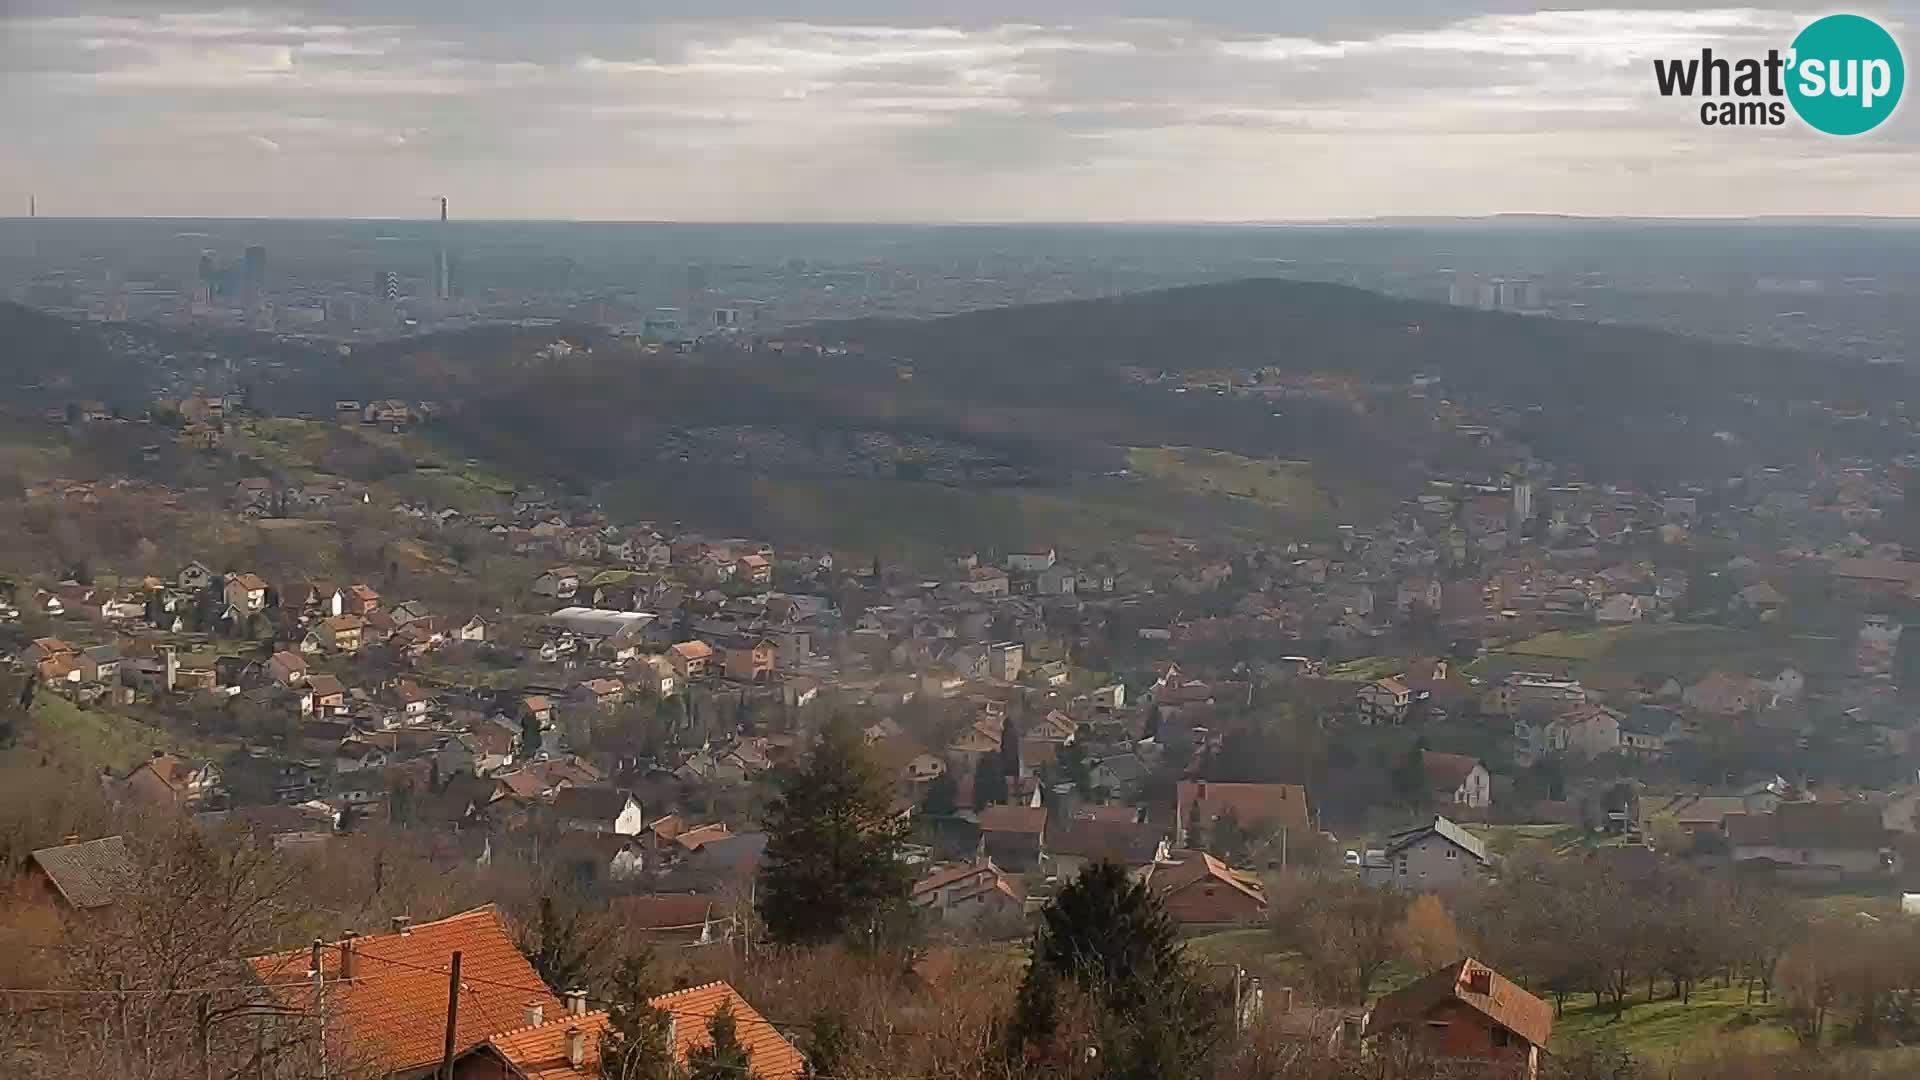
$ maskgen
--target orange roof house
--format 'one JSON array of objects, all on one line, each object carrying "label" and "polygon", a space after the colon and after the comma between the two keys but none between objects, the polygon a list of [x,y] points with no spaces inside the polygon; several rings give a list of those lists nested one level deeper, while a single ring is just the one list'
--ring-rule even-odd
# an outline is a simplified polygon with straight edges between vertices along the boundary
[{"label": "orange roof house", "polygon": [[[709,1044],[708,1024],[724,1005],[731,1007],[740,1044],[748,1050],[751,1075],[764,1080],[794,1080],[804,1072],[805,1058],[728,983],[715,982],[651,998],[649,1004],[670,1014],[674,1060],[685,1069],[689,1051]],[[574,1080],[599,1074],[600,1040],[610,1025],[607,1012],[565,1013],[539,1025],[508,1030],[491,1038],[476,1056],[506,1064],[512,1080]],[[457,1075],[481,1075],[480,1070],[456,1070]]]},{"label": "orange roof house", "polygon": [[1479,962],[1465,957],[1379,1000],[1368,1020],[1366,1034],[1369,1039],[1384,1035],[1406,1039],[1442,1060],[1511,1064],[1519,1076],[1530,1078],[1536,1074],[1539,1054],[1550,1038],[1554,1020],[1552,1007]]},{"label": "orange roof house", "polygon": [[[444,1048],[450,957],[456,950],[462,955],[460,1004],[456,1020],[455,1053],[462,1054],[486,1042],[491,1036],[523,1026],[529,1009],[537,1006],[547,1015],[562,1016],[563,1006],[516,947],[492,905],[386,934],[343,939],[320,947],[320,965],[330,1032],[337,1033],[351,1056],[390,1074],[439,1064]],[[313,1005],[312,949],[304,948],[249,959],[249,965],[278,1004],[304,1011]]]},{"label": "orange roof house", "polygon": [[1251,875],[1235,871],[1205,852],[1175,852],[1169,861],[1155,863],[1149,866],[1146,882],[1173,919],[1181,924],[1217,924],[1257,922],[1265,917],[1267,900],[1263,886]]}]

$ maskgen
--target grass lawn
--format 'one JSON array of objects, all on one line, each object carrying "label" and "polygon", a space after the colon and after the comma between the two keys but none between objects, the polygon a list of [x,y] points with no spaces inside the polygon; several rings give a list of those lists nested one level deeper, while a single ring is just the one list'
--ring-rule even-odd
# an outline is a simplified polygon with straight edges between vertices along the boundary
[{"label": "grass lawn", "polygon": [[18,748],[45,755],[57,764],[95,772],[103,766],[122,772],[148,758],[154,749],[183,750],[182,740],[169,732],[120,715],[84,709],[52,693],[41,692],[20,735]]},{"label": "grass lawn", "polygon": [[1528,844],[1544,844],[1559,852],[1578,844],[1582,838],[1582,829],[1577,825],[1550,824],[1530,825],[1483,825],[1473,824],[1465,827],[1484,842],[1490,851],[1496,855],[1507,855]]},{"label": "grass lawn", "polygon": [[1492,655],[1516,664],[1532,661],[1556,661],[1567,666],[1575,676],[1606,674],[1633,676],[1655,671],[1689,683],[1715,670],[1738,672],[1759,671],[1791,664],[1806,672],[1847,668],[1849,642],[1790,638],[1775,629],[1747,629],[1695,623],[1642,624],[1581,630],[1553,631],[1507,645]]},{"label": "grass lawn", "polygon": [[1575,631],[1552,631],[1506,646],[1502,651],[1507,654],[1573,661],[1593,660],[1608,651],[1623,634],[1634,628],[1626,626]]},{"label": "grass lawn", "polygon": [[1185,490],[1223,495],[1297,513],[1312,514],[1326,510],[1324,498],[1314,482],[1310,463],[1254,459],[1223,451],[1186,447],[1145,447],[1129,449],[1129,466],[1135,471]]},{"label": "grass lawn", "polygon": [[969,548],[1003,549],[1043,539],[1069,550],[1124,550],[1135,544],[1189,532],[1223,534],[1246,540],[1317,534],[1325,519],[1271,504],[1186,488],[1149,476],[1087,478],[1068,485],[972,487],[882,478],[852,478],[795,473],[767,474],[734,467],[681,464],[639,470],[596,493],[612,512],[637,517],[679,517],[711,523],[715,529],[748,529],[819,543],[863,561],[873,554],[930,566],[945,564],[953,551]]},{"label": "grass lawn", "polygon": [[1688,1005],[1667,997],[1653,1002],[1631,1001],[1625,1011],[1616,1016],[1609,1004],[1594,1004],[1589,998],[1577,997],[1555,1024],[1550,1050],[1561,1052],[1587,1042],[1604,1039],[1642,1057],[1669,1061],[1710,1051],[1742,1050],[1771,1052],[1792,1049],[1798,1043],[1783,1021],[1784,1007],[1776,993],[1773,1003],[1747,1005],[1744,992],[1737,984],[1729,989],[1707,988],[1694,992]]},{"label": "grass lawn", "polygon": [[1327,678],[1368,682],[1394,675],[1404,670],[1406,664],[1399,658],[1387,656],[1368,656],[1344,662],[1329,669],[1327,673]]}]

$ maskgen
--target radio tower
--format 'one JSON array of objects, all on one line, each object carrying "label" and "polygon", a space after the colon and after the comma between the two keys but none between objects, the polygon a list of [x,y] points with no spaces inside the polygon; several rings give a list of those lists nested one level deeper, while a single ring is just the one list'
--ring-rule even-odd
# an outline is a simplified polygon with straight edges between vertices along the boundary
[{"label": "radio tower", "polygon": [[440,211],[440,224],[437,239],[435,290],[436,297],[443,301],[451,298],[449,259],[446,236],[448,215],[448,199],[442,195],[439,199]]}]

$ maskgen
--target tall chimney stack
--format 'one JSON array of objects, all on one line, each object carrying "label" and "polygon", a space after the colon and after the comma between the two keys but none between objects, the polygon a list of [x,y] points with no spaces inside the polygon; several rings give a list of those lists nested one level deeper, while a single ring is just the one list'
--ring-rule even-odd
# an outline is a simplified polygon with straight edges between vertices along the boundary
[{"label": "tall chimney stack", "polygon": [[587,992],[583,989],[574,988],[566,991],[563,996],[569,1014],[577,1017],[586,1015]]},{"label": "tall chimney stack", "polygon": [[565,1040],[567,1059],[570,1065],[577,1069],[583,1067],[585,1062],[585,1034],[579,1027],[570,1027],[565,1034]]},{"label": "tall chimney stack", "polygon": [[355,952],[358,934],[355,930],[345,930],[339,946],[340,950],[339,979],[351,979],[355,977]]},{"label": "tall chimney stack", "polygon": [[448,218],[448,198],[443,195],[440,199],[440,220],[444,223]]}]

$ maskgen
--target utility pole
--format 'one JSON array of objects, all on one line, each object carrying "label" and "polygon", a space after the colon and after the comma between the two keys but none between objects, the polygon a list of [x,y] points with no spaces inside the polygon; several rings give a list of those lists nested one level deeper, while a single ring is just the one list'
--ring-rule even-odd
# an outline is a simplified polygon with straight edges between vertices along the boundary
[{"label": "utility pole", "polygon": [[311,947],[311,967],[314,984],[315,1015],[318,1028],[318,1052],[316,1056],[316,1067],[320,1080],[325,1080],[327,1073],[327,1053],[325,983],[322,967],[323,957],[323,941],[316,936]]},{"label": "utility pole", "polygon": [[451,954],[443,1057],[439,1075],[442,1080],[453,1080],[453,1064],[455,1052],[462,952],[456,950]]},{"label": "utility pole", "polygon": [[1280,834],[1281,844],[1281,852],[1280,867],[1283,875],[1287,868],[1288,840],[1288,833],[1287,828],[1283,827]]},{"label": "utility pole", "polygon": [[1237,963],[1233,968],[1233,1008],[1234,1026],[1236,1032],[1244,1030],[1245,1026],[1242,1008],[1242,992],[1243,970]]}]

